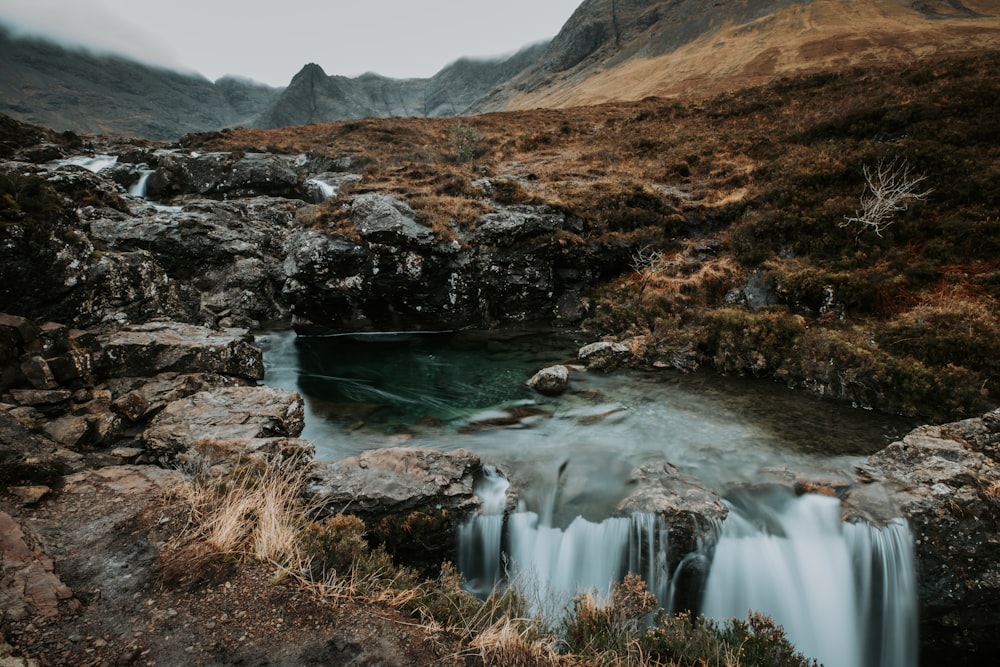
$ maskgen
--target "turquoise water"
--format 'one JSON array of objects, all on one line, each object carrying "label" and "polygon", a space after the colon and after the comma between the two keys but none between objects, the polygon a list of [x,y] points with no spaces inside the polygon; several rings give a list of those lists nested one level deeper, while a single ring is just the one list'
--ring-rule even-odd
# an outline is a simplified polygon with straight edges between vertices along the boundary
[{"label": "turquoise water", "polygon": [[307,423],[304,435],[317,445],[317,459],[334,460],[379,447],[409,446],[451,450],[464,447],[493,462],[515,479],[529,505],[541,503],[542,489],[552,488],[559,476],[559,513],[566,522],[578,515],[603,518],[624,493],[632,468],[647,461],[668,460],[718,491],[789,471],[808,471],[811,476],[836,476],[909,430],[911,423],[808,396],[773,383],[701,372],[687,375],[672,371],[645,373],[622,371],[606,375],[573,368],[569,392],[557,398],[541,397],[523,384],[537,369],[557,363],[572,363],[583,340],[562,332],[510,331],[492,332],[378,334],[298,338],[292,332],[264,333],[257,338],[265,352],[266,384],[301,391],[307,402]]}]

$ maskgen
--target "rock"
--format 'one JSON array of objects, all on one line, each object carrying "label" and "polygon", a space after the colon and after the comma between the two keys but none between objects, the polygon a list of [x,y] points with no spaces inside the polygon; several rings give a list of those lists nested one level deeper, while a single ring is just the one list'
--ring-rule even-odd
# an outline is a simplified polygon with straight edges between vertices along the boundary
[{"label": "rock", "polygon": [[301,396],[294,392],[266,387],[229,387],[202,392],[171,402],[153,420],[143,434],[143,440],[152,451],[169,459],[188,451],[213,447],[220,451],[231,450],[237,454],[246,446],[238,442],[263,438],[295,438],[300,434],[304,425],[304,406]]},{"label": "rock", "polygon": [[528,386],[541,394],[553,396],[565,392],[568,387],[569,375],[569,369],[563,365],[557,365],[541,369],[526,382]]},{"label": "rock", "polygon": [[47,422],[43,428],[47,436],[56,442],[72,449],[86,443],[92,435],[92,423],[85,417],[69,414]]},{"label": "rock", "polygon": [[263,364],[261,351],[252,345],[252,336],[244,329],[227,329],[216,331],[202,327],[174,322],[153,322],[148,324],[132,326],[99,335],[98,339],[102,349],[95,366],[102,377],[152,376],[166,372],[191,373],[218,373],[251,380],[263,379]]},{"label": "rock", "polygon": [[187,374],[165,373],[149,378],[117,378],[108,380],[106,384],[114,397],[110,405],[111,409],[124,418],[132,422],[137,422],[158,412],[169,403],[202,391],[225,387],[250,385],[249,381],[213,373]]},{"label": "rock", "polygon": [[621,343],[603,342],[597,342],[582,347],[578,352],[578,358],[585,363],[588,369],[604,372],[608,372],[627,362],[631,357],[631,351],[629,347]]},{"label": "rock", "polygon": [[49,390],[29,389],[12,389],[9,394],[17,404],[32,407],[44,412],[53,411],[61,411],[68,407],[72,396],[71,391],[60,389]]},{"label": "rock", "polygon": [[39,338],[40,332],[39,328],[30,320],[26,318],[14,315],[4,313],[0,313],[0,341],[8,340],[14,345],[26,348]]},{"label": "rock", "polygon": [[57,383],[61,385],[72,385],[78,381],[84,384],[90,384],[94,383],[93,372],[93,358],[89,352],[81,349],[72,349],[58,356],[46,360],[47,365]]},{"label": "rock", "polygon": [[1000,464],[995,446],[1000,440],[1000,410],[978,418],[941,426],[922,427],[870,457],[858,470],[858,480],[842,497],[846,515],[880,523],[900,516],[906,519],[913,533],[920,606],[922,657],[932,662],[964,656],[992,656],[1000,652],[1000,638],[994,630],[1000,626]]},{"label": "rock", "polygon": [[29,486],[13,486],[8,488],[7,491],[19,499],[23,505],[34,505],[50,494],[52,490],[47,486],[35,485]]},{"label": "rock", "polygon": [[294,157],[264,153],[223,153],[185,154],[174,153],[161,155],[158,166],[147,182],[147,195],[155,200],[191,193],[221,198],[226,197],[231,198],[262,194],[292,198],[299,197],[299,176],[293,168]]},{"label": "rock", "polygon": [[438,566],[443,558],[454,557],[456,527],[480,505],[472,486],[483,469],[479,457],[465,450],[446,452],[420,449],[386,448],[367,451],[360,455],[330,464],[317,466],[314,479],[309,488],[309,496],[323,514],[348,513],[357,515],[365,521],[371,538],[386,545],[390,552],[407,562]]},{"label": "rock", "polygon": [[57,444],[31,432],[8,411],[0,409],[0,486],[9,485],[17,486],[48,485],[54,484],[68,470],[67,462],[60,456]]},{"label": "rock", "polygon": [[266,461],[297,461],[302,462],[311,461],[315,454],[315,447],[311,441],[297,438],[269,437],[240,439],[232,438],[219,439],[203,438],[196,440],[187,454],[187,458],[212,468],[227,470],[236,463],[254,459]]},{"label": "rock", "polygon": [[152,491],[164,492],[185,480],[184,474],[179,471],[146,465],[122,465],[82,471],[64,477],[63,493],[74,494],[84,493],[96,487],[102,487],[119,494],[146,494]]},{"label": "rock", "polygon": [[669,571],[673,571],[686,555],[700,551],[703,545],[712,543],[716,536],[714,527],[728,515],[728,509],[717,494],[703,486],[695,479],[681,473],[676,466],[665,462],[645,463],[632,472],[632,481],[635,486],[616,508],[616,515],[629,516],[636,512],[659,514],[669,526]]},{"label": "rock", "polygon": [[53,373],[44,359],[39,356],[32,356],[26,358],[21,361],[20,368],[21,372],[24,377],[34,388],[42,390],[49,390],[57,388],[58,384]]},{"label": "rock", "polygon": [[35,617],[52,618],[58,615],[61,602],[71,602],[70,606],[75,609],[80,605],[74,601],[72,592],[54,573],[54,565],[51,559],[30,547],[27,539],[20,526],[6,513],[0,511],[0,609],[4,610],[4,621],[17,621]]}]

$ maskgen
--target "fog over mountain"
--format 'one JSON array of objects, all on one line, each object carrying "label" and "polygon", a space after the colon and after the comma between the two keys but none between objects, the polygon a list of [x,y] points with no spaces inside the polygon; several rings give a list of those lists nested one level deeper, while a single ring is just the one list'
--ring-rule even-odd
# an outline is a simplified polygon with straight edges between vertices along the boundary
[{"label": "fog over mountain", "polygon": [[320,64],[306,63],[285,87],[272,87],[237,78],[223,78],[213,83],[206,78],[16,34],[0,25],[0,113],[51,129],[175,139],[190,132],[237,126],[275,127],[367,117],[443,117],[495,111],[576,106],[657,97],[705,95],[756,85],[797,72],[837,69],[868,62],[906,62],[933,54],[972,53],[1000,47],[1000,7],[988,0],[873,0],[863,3],[840,0],[721,0],[711,4],[690,0],[584,0],[552,41],[524,48],[511,57],[492,59],[460,58],[429,78],[394,79],[376,74],[349,77],[329,74]]}]

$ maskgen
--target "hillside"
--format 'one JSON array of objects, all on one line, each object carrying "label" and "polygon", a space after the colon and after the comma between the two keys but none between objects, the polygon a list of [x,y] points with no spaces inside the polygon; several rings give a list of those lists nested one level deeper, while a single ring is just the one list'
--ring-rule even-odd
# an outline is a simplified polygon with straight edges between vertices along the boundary
[{"label": "hillside", "polygon": [[611,101],[639,100],[648,96],[709,95],[767,82],[779,76],[877,62],[907,62],[934,54],[973,53],[1000,45],[1000,7],[987,0],[874,0],[866,3],[843,0],[728,0],[712,3],[710,11],[698,0],[585,0],[536,64],[490,94],[475,110],[486,111],[580,106]]},{"label": "hillside", "polygon": [[0,112],[22,121],[62,131],[136,136],[155,139],[176,139],[186,133],[249,124],[275,98],[280,90],[252,82],[228,77],[213,83],[201,77],[149,66],[125,58],[93,54],[84,50],[71,50],[41,39],[15,37],[0,24],[0,60],[5,64],[0,70]]}]

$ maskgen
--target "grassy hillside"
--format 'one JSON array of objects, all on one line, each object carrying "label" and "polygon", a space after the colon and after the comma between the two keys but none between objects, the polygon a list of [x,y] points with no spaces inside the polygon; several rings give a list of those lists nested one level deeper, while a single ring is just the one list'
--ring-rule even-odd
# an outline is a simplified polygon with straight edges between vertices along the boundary
[{"label": "grassy hillside", "polygon": [[[580,242],[582,233],[619,259],[620,272],[592,294],[587,328],[600,335],[641,336],[632,343],[650,364],[690,368],[706,364],[724,372],[750,373],[883,410],[939,420],[971,414],[995,404],[1000,373],[998,300],[1000,296],[1000,53],[988,52],[976,57],[931,59],[909,65],[858,67],[795,77],[696,103],[647,99],[637,103],[488,115],[460,120],[369,120],[268,131],[238,130],[186,137],[186,144],[200,148],[259,148],[351,155],[365,178],[349,192],[388,190],[406,197],[443,236],[453,224],[471,225],[496,202],[551,203],[585,222],[585,232],[562,231],[564,243]],[[932,193],[896,214],[882,233],[845,221],[856,214],[866,188],[863,170],[896,159]],[[341,200],[304,211],[308,224],[344,225]],[[489,178],[490,196],[471,182]]]}]

